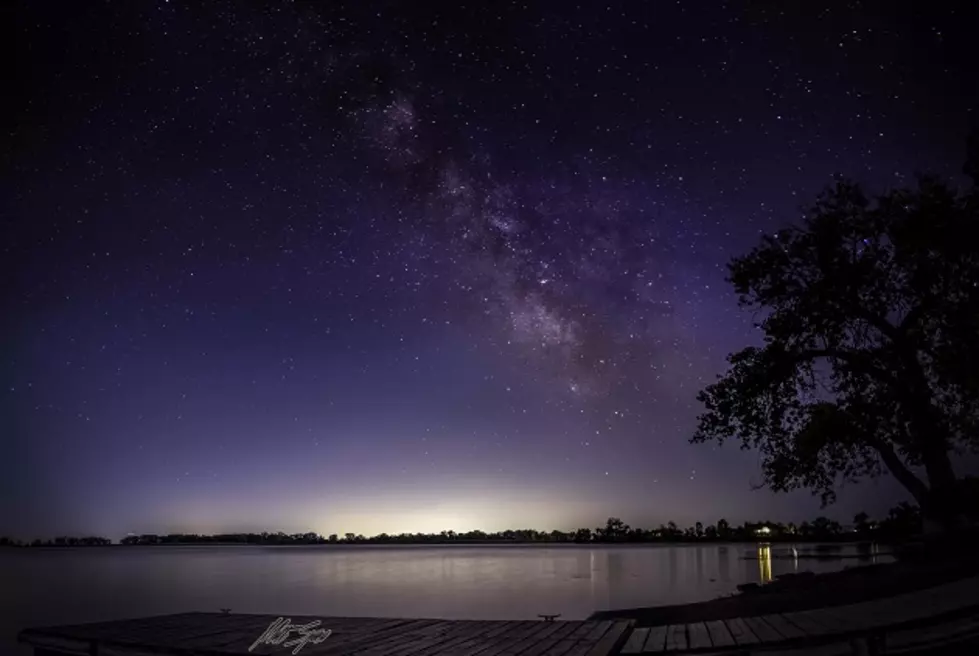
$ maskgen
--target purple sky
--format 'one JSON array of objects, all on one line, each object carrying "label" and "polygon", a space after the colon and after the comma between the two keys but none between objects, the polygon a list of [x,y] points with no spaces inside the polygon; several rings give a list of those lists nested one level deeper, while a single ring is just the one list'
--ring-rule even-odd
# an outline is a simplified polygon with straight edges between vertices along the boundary
[{"label": "purple sky", "polygon": [[[299,3],[157,1],[124,3],[18,4],[13,21],[23,86],[12,88],[16,118],[5,134],[2,187],[4,286],[0,400],[4,453],[0,466],[0,534],[33,536],[257,530],[355,533],[595,526],[613,514],[636,526],[767,518],[799,521],[819,514],[818,499],[750,490],[761,479],[755,453],[687,444],[699,409],[694,395],[724,369],[724,355],[759,339],[724,278],[726,261],[754,245],[761,233],[791,223],[836,173],[853,177],[875,190],[910,183],[916,170],[957,175],[979,95],[973,49],[976,8],[950,13],[938,2],[912,11],[879,3],[851,3],[853,8],[789,8],[778,2],[532,3]],[[904,497],[892,480],[847,489],[827,514],[847,522],[858,509],[878,514]]]}]

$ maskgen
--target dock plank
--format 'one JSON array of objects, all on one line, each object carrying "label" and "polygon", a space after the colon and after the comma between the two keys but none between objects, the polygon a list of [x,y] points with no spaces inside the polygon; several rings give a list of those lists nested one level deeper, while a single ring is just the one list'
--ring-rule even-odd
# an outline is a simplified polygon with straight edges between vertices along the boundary
[{"label": "dock plank", "polygon": [[708,630],[705,623],[701,622],[687,624],[688,644],[688,649],[701,649],[711,647],[712,644]]},{"label": "dock plank", "polygon": [[758,639],[760,643],[778,642],[784,639],[782,635],[768,624],[761,616],[753,616],[741,618],[746,625]]},{"label": "dock plank", "polygon": [[644,645],[648,637],[650,630],[648,627],[634,629],[627,640],[620,653],[625,654],[642,653]]},{"label": "dock plank", "polygon": [[549,635],[543,640],[524,652],[520,652],[520,656],[542,656],[545,654],[553,654],[557,653],[562,654],[570,650],[574,646],[574,642],[568,640],[568,637],[573,634],[578,627],[578,622],[563,621],[565,622],[553,622],[562,626],[561,628]]},{"label": "dock plank", "polygon": [[[237,616],[231,616],[201,613],[183,613],[140,620],[126,620],[119,622],[108,622],[86,625],[72,625],[47,629],[42,632],[51,636],[61,636],[89,641],[97,641],[101,644],[112,644],[133,649],[146,649],[158,647],[173,648],[180,648],[183,642],[206,636],[220,636],[224,634],[220,627],[239,625],[246,621]],[[31,634],[29,629],[25,634]]]},{"label": "dock plank", "polygon": [[[383,647],[383,651],[386,656],[406,656],[437,644],[446,642],[461,633],[471,632],[472,628],[469,622],[463,623],[459,622],[455,623],[443,621],[431,626],[423,633],[398,641],[393,640]],[[376,647],[368,647],[363,653],[377,652],[381,648]]]},{"label": "dock plank", "polygon": [[450,623],[449,627],[443,630],[439,630],[435,635],[421,640],[413,641],[399,647],[394,647],[384,652],[388,656],[410,656],[421,653],[428,655],[434,652],[443,650],[444,647],[459,644],[474,636],[486,631],[485,622],[475,621]]},{"label": "dock plank", "polygon": [[[317,645],[305,647],[302,652],[305,656],[322,656],[326,654],[349,654],[366,652],[373,649],[388,647],[410,640],[423,638],[431,635],[430,629],[441,624],[442,620],[410,620],[385,631],[342,633],[336,636],[331,635],[327,640]],[[258,635],[249,641],[245,640],[223,646],[219,651],[231,653],[245,653]],[[328,628],[329,622],[323,621]]]},{"label": "dock plank", "polygon": [[745,645],[759,644],[759,639],[746,624],[743,618],[733,618],[723,621],[731,635],[736,645],[740,646]]},{"label": "dock plank", "polygon": [[606,656],[612,653],[621,643],[625,638],[628,632],[634,624],[633,620],[617,621],[613,625],[599,640],[593,647],[586,652],[586,656]]},{"label": "dock plank", "polygon": [[592,633],[596,623],[593,621],[580,622],[580,625],[571,633],[542,654],[542,656],[567,656],[576,650],[579,652],[586,652],[595,641],[589,642],[585,642],[586,637]]},{"label": "dock plank", "polygon": [[477,647],[469,656],[477,654],[480,656],[502,656],[507,650],[520,643],[525,642],[536,633],[551,623],[536,621],[521,621],[509,631],[499,636],[490,644]]},{"label": "dock plank", "polygon": [[245,635],[252,635],[254,641],[267,629],[268,624],[262,624],[265,618],[257,618],[253,616],[234,616],[228,615],[226,621],[213,623],[211,632],[181,639],[176,646],[187,649],[202,648],[213,648],[233,641]]},{"label": "dock plank", "polygon": [[[341,646],[345,647],[371,640],[378,640],[385,636],[402,631],[406,631],[428,620],[413,620],[401,618],[397,618],[371,624],[367,624],[357,627],[348,625],[340,628],[321,644],[304,647],[302,653],[308,656],[315,656],[324,653],[328,650],[335,650]],[[325,628],[332,629],[332,622],[327,618],[324,622]]]},{"label": "dock plank", "polygon": [[643,653],[660,653],[666,650],[666,642],[669,626],[657,626],[651,628],[647,639],[643,649]]},{"label": "dock plank", "polygon": [[357,654],[361,656],[384,656],[389,653],[415,643],[422,642],[427,643],[430,639],[442,636],[452,625],[442,620],[431,620],[427,624],[413,628],[409,631],[395,631],[378,641],[358,644],[355,650],[341,653]]},{"label": "dock plank", "polygon": [[729,630],[723,621],[718,620],[705,623],[711,638],[714,647],[723,647],[734,646],[735,642],[733,637]]},{"label": "dock plank", "polygon": [[785,639],[792,639],[805,637],[805,632],[795,625],[790,623],[780,614],[763,615],[762,619],[770,625]]},{"label": "dock plank", "polygon": [[[604,654],[614,653],[613,651],[628,630],[633,626],[632,620],[602,622],[602,626],[596,627],[583,639],[561,656],[598,656]],[[613,645],[609,651],[602,651],[608,643]]]},{"label": "dock plank", "polygon": [[585,640],[591,642],[596,642],[610,629],[611,629],[614,623],[612,620],[606,620],[600,622],[594,626],[590,632],[585,636]]},{"label": "dock plank", "polygon": [[[196,626],[201,620],[198,613],[181,613],[171,615],[159,616],[155,618],[134,619],[111,622],[102,622],[78,625],[66,625],[46,628],[40,630],[49,635],[58,635],[86,640],[122,639],[136,641],[147,639],[151,640],[161,634],[176,628],[190,626]],[[31,631],[36,629],[27,629]]]},{"label": "dock plank", "polygon": [[561,624],[557,622],[540,622],[538,630],[534,631],[527,635],[521,640],[509,646],[502,652],[501,656],[510,656],[527,652],[534,648],[541,646],[541,644],[547,642],[549,638],[561,628]]},{"label": "dock plank", "polygon": [[488,622],[484,630],[465,637],[460,643],[439,645],[437,649],[431,652],[431,656],[461,656],[471,651],[476,651],[476,645],[480,649],[484,649],[491,644],[496,637],[510,630],[519,624],[518,622]]},{"label": "dock plank", "polygon": [[451,651],[452,656],[474,656],[478,654],[486,655],[498,654],[515,641],[513,637],[523,635],[537,628],[529,626],[534,623],[523,621],[507,622],[504,630],[495,630],[488,633],[480,639],[473,640]]},{"label": "dock plank", "polygon": [[666,651],[681,651],[687,649],[686,624],[676,624],[669,627],[666,640]]},{"label": "dock plank", "polygon": [[825,635],[829,632],[825,626],[812,617],[812,613],[805,611],[800,612],[786,613],[781,614],[784,619],[801,630],[806,636],[820,636]]},{"label": "dock plank", "polygon": [[827,634],[841,633],[846,631],[848,625],[844,618],[830,611],[830,609],[825,608],[821,609],[817,609],[803,612],[809,617],[824,627]]}]

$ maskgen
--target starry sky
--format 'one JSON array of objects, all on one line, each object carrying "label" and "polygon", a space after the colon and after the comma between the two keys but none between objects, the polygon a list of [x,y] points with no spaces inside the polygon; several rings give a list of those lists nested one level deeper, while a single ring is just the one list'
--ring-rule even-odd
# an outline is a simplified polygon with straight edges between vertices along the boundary
[{"label": "starry sky", "polygon": [[[8,13],[19,81],[7,84],[12,99],[2,154],[3,339],[0,345],[1,533],[32,536],[266,530],[354,533],[594,526],[613,514],[636,526],[769,518],[795,522],[819,514],[818,499],[751,490],[760,480],[756,453],[688,443],[699,410],[695,393],[725,368],[725,354],[760,340],[724,278],[728,259],[752,247],[762,233],[792,223],[834,175],[850,176],[877,190],[911,183],[917,170],[957,176],[979,98],[975,3],[777,2],[252,2],[159,0],[46,4],[20,1]],[[847,521],[858,509],[879,513],[904,496],[893,480],[849,486],[827,514]]]}]

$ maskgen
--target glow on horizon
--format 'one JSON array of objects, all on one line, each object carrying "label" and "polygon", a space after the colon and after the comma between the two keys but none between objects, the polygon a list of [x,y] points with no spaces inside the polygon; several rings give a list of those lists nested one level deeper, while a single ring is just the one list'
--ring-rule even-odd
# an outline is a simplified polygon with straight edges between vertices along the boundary
[{"label": "glow on horizon", "polygon": [[492,500],[484,494],[477,496],[470,489],[467,496],[441,501],[435,493],[410,495],[390,494],[343,500],[341,507],[324,501],[291,503],[287,500],[257,500],[253,503],[243,500],[231,511],[218,502],[187,501],[173,505],[167,513],[168,519],[159,523],[141,523],[138,529],[130,528],[133,533],[175,533],[210,534],[252,532],[283,532],[288,534],[314,532],[324,536],[352,533],[369,537],[384,534],[418,533],[435,534],[449,530],[460,533],[478,530],[490,533],[512,529],[559,530],[568,531],[583,527],[593,528],[603,524],[609,515],[606,502],[576,498],[552,499],[553,492],[503,491],[496,489]]}]

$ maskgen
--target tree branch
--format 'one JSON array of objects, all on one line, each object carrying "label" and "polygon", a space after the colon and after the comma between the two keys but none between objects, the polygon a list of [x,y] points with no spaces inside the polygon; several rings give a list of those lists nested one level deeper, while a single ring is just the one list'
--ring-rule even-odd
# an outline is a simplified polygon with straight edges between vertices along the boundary
[{"label": "tree branch", "polygon": [[898,481],[908,489],[920,504],[924,503],[929,491],[926,485],[908,469],[890,445],[880,440],[875,440],[870,443],[878,452],[886,465]]},{"label": "tree branch", "polygon": [[835,358],[859,367],[861,371],[873,376],[882,382],[892,385],[894,381],[893,377],[874,365],[872,359],[865,354],[831,348],[807,349],[796,353],[794,359],[798,362],[807,362],[822,358]]}]

